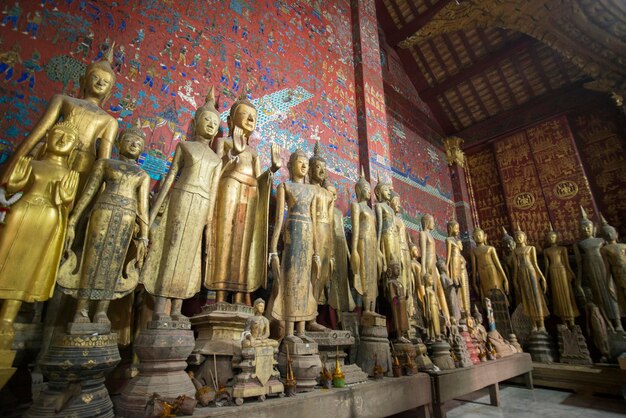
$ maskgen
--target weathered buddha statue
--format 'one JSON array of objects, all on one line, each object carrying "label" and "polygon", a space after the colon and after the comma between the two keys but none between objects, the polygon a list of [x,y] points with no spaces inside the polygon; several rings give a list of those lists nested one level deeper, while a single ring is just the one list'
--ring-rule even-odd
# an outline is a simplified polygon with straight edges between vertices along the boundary
[{"label": "weathered buddha statue", "polygon": [[401,266],[399,262],[394,261],[387,265],[387,269],[383,276],[383,286],[385,290],[385,295],[391,307],[393,324],[396,335],[396,341],[400,343],[407,343],[411,342],[405,337],[406,333],[409,329],[409,317],[407,309],[407,305],[406,290],[400,279],[401,273]]},{"label": "weathered buddha statue", "polygon": [[438,255],[436,264],[441,281],[441,285],[445,295],[447,305],[451,318],[455,318],[455,324],[459,324],[462,317],[461,308],[461,303],[458,296],[459,296],[458,287],[450,277],[447,269],[446,260]]},{"label": "weathered buddha statue", "polygon": [[[96,311],[93,317],[93,323],[110,324],[107,314],[108,307],[111,300],[120,298],[133,291],[138,282],[138,271],[130,272],[137,266],[141,268],[148,244],[148,203],[150,179],[147,173],[136,164],[144,146],[145,134],[138,128],[131,127],[122,132],[118,144],[119,160],[107,159],[100,159],[95,162],[82,194],[77,201],[69,219],[65,247],[70,254],[60,271],[58,283],[62,291],[78,299],[73,323],[90,323],[89,304],[91,300],[98,301]],[[72,273],[76,266],[76,256],[72,251],[72,246],[76,233],[76,226],[94,198],[95,202],[91,209],[80,263],[77,274]],[[126,265],[125,259],[133,238],[135,238],[137,253],[136,258]],[[65,263],[70,264],[69,268],[65,268]],[[125,273],[130,277],[124,278]]]},{"label": "weathered buddha statue", "polygon": [[57,271],[63,248],[69,212],[78,188],[79,173],[69,168],[68,159],[78,140],[79,135],[77,126],[67,120],[51,126],[46,135],[45,149],[40,160],[36,160],[23,156],[19,157],[8,173],[2,196],[2,208],[6,213],[4,224],[0,229],[0,298],[2,302],[0,313],[0,335],[7,335],[6,341],[9,346],[4,348],[9,349],[14,335],[13,324],[23,301],[29,303],[48,300],[52,295],[57,276]]},{"label": "weathered buddha statue", "polygon": [[[274,278],[270,303],[271,307],[270,313],[274,319],[285,322],[285,338],[297,343],[305,336],[305,324],[317,317],[317,302],[314,294],[311,275],[319,273],[321,262],[318,252],[318,244],[315,233],[316,214],[314,202],[317,194],[316,186],[305,183],[309,167],[308,157],[299,149],[291,154],[288,164],[290,182],[281,183],[277,189],[276,202],[276,218],[270,248],[269,258]],[[278,243],[282,232],[284,243],[282,257],[278,258]],[[284,216],[285,204],[287,208],[287,216]]]},{"label": "weathered buddha statue", "polygon": [[209,241],[205,285],[210,290],[216,291],[216,301],[226,303],[229,293],[233,293],[232,302],[250,305],[250,294],[262,286],[266,286],[267,276],[267,244],[269,204],[273,175],[282,165],[278,147],[274,144],[271,149],[271,168],[261,173],[260,161],[256,151],[248,144],[257,124],[257,109],[243,94],[231,107],[228,119],[229,134],[228,138],[218,140],[216,147],[218,154],[223,150],[223,171],[220,177],[213,223],[214,227]]},{"label": "weathered buddha statue", "polygon": [[470,299],[469,292],[469,284],[466,261],[462,254],[463,246],[462,242],[459,238],[460,229],[458,221],[450,220],[447,225],[447,230],[448,236],[446,239],[446,266],[449,277],[457,290],[457,295],[460,305],[462,317],[465,318],[471,315]]},{"label": "weathered buddha statue", "polygon": [[503,235],[502,234],[503,258],[503,262],[502,266],[506,277],[512,279],[513,289],[514,306],[518,306],[521,302],[520,293],[518,284],[513,276],[513,266],[515,258],[513,252],[516,247],[515,239],[510,235],[508,233],[505,227],[502,227]]},{"label": "weathered buddha statue", "polygon": [[494,247],[486,244],[486,233],[480,228],[475,228],[473,234],[474,239],[477,245],[472,251],[472,277],[474,289],[477,295],[480,295],[481,300],[489,296],[492,289],[497,289],[501,290],[508,295],[509,287],[508,281],[500,262],[498,256]]},{"label": "weathered buddha statue", "polygon": [[544,320],[549,314],[545,301],[544,295],[547,290],[547,285],[546,280],[537,263],[536,250],[534,246],[527,245],[527,238],[525,232],[520,230],[519,225],[514,233],[516,244],[516,248],[514,251],[515,260],[513,273],[519,287],[521,300],[525,315],[533,321],[533,330],[545,331]]},{"label": "weathered buddha statue", "polygon": [[593,222],[589,220],[586,213],[581,206],[581,218],[580,222],[581,234],[581,240],[574,245],[574,250],[578,268],[577,273],[576,286],[581,286],[582,278],[585,277],[588,285],[591,289],[594,301],[610,325],[616,330],[623,330],[621,323],[616,291],[614,281],[607,271],[605,263],[602,257],[601,250],[605,243],[604,239],[595,237]]},{"label": "weathered buddha statue", "polygon": [[351,202],[351,221],[352,225],[351,254],[351,265],[354,277],[354,288],[363,297],[363,312],[374,312],[378,293],[378,282],[379,278],[378,265],[382,263],[382,254],[379,247],[376,229],[376,213],[367,205],[371,198],[371,191],[370,186],[365,177],[362,169],[361,175],[355,185],[356,201]]},{"label": "weathered buddha statue", "polygon": [[278,341],[269,338],[270,332],[270,324],[268,319],[263,315],[265,310],[265,301],[260,298],[255,300],[253,305],[254,311],[254,316],[249,317],[246,321],[242,341],[242,348],[270,346],[275,347],[279,345]]},{"label": "weathered buddha statue", "polygon": [[562,322],[572,328],[576,317],[580,316],[572,286],[575,275],[570,266],[566,247],[558,246],[558,236],[550,223],[550,229],[546,234],[546,240],[548,247],[544,248],[543,252],[546,268],[546,276],[549,282],[552,296],[552,308],[554,315],[558,316]]},{"label": "weathered buddha statue", "polygon": [[603,237],[606,241],[606,245],[601,248],[601,254],[605,262],[607,271],[612,277],[616,287],[618,303],[621,308],[622,313],[626,313],[626,244],[618,243],[618,234],[615,228],[612,226],[602,216],[602,221],[601,232]]},{"label": "weathered buddha statue", "polygon": [[379,274],[383,274],[387,269],[390,263],[396,263],[401,266],[401,257],[400,242],[397,227],[395,221],[395,213],[389,205],[391,197],[391,189],[389,184],[385,183],[379,179],[374,191],[377,201],[375,209],[377,224],[377,237],[378,247],[382,254],[382,267],[379,271]]},{"label": "weathered buddha statue", "polygon": [[442,332],[440,318],[441,314],[442,314],[439,295],[437,290],[437,284],[435,280],[439,280],[439,278],[433,274],[423,274],[425,310],[425,315],[427,334],[430,341],[433,341],[441,339]]},{"label": "weathered buddha statue", "polygon": [[415,310],[415,317],[418,327],[422,328],[426,328],[425,317],[426,313],[425,294],[425,286],[423,280],[422,267],[419,261],[419,249],[416,245],[411,248],[411,267],[413,286],[415,290],[413,294]]},{"label": "weathered buddha statue", "polygon": [[169,171],[150,210],[150,226],[154,222],[167,195],[169,201],[164,228],[164,245],[153,247],[162,251],[160,257],[150,257],[159,261],[158,269],[153,266],[147,270],[159,272],[155,275],[141,277],[147,291],[155,297],[154,320],[167,319],[166,310],[166,299],[172,299],[170,317],[175,320],[188,320],[181,313],[182,301],[192,296],[200,290],[202,270],[202,239],[204,232],[210,237],[211,231],[204,231],[209,227],[216,201],[217,187],[222,161],[219,148],[217,153],[210,147],[219,129],[219,113],[215,107],[213,89],[211,89],[205,104],[196,110],[193,122],[193,137],[191,141],[178,143]]},{"label": "weathered buddha statue", "polygon": [[402,208],[400,196],[394,191],[392,189],[391,196],[390,205],[396,215],[396,219],[395,219],[398,231],[398,236],[400,241],[401,259],[401,270],[400,281],[404,286],[407,303],[407,310],[410,317],[414,311],[414,307],[412,295],[415,290],[414,285],[414,280],[412,280],[411,261],[411,256],[410,247],[414,246],[408,233],[404,221],[400,215]]},{"label": "weathered buddha statue", "polygon": [[427,213],[422,216],[421,222],[422,224],[422,229],[419,233],[421,256],[423,281],[428,288],[428,283],[432,283],[439,305],[446,322],[446,326],[450,324],[450,316],[440,277],[436,265],[436,250],[434,237],[431,235],[435,227],[434,217]]},{"label": "weathered buddha statue", "polygon": [[96,158],[110,158],[113,144],[117,134],[118,126],[117,120],[102,109],[102,105],[110,96],[115,83],[115,74],[111,66],[111,57],[88,65],[84,77],[81,78],[80,87],[81,99],[59,94],[53,96],[43,114],[25,139],[15,151],[11,161],[6,168],[0,184],[4,184],[8,181],[8,177],[20,158],[31,153],[54,124],[61,120],[69,122],[75,126],[78,133],[78,139],[74,151],[70,155],[69,167],[78,172],[80,177],[78,190],[80,194]]},{"label": "weathered buddha statue", "polygon": [[[327,303],[330,280],[332,276],[335,262],[334,257],[333,222],[334,214],[334,194],[325,188],[327,176],[325,159],[321,156],[320,149],[318,140],[314,147],[314,154],[309,160],[309,178],[311,185],[315,186],[316,196],[314,203],[314,208],[316,212],[315,235],[315,239],[317,243],[321,264],[320,269],[316,274],[311,277],[316,280],[312,283],[315,297],[318,305],[324,305]],[[327,329],[318,324],[314,321],[310,321],[307,325],[307,330],[314,331],[323,331]]]},{"label": "weathered buddha statue", "polygon": [[[342,211],[338,208],[334,206],[333,211],[333,228],[334,256],[335,262],[331,281],[329,299],[328,301],[330,306],[337,311],[340,321],[342,320],[341,315],[342,312],[350,312],[354,310],[355,304],[350,287],[348,268],[348,264],[350,259],[350,253],[344,229],[344,219]],[[331,192],[335,201],[337,197],[337,189],[333,186],[327,186],[327,190]]]}]

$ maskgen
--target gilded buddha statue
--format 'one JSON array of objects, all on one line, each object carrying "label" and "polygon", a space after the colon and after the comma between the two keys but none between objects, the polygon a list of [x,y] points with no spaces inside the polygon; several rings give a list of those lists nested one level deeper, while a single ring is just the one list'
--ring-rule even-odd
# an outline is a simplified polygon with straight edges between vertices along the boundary
[{"label": "gilded buddha statue", "polygon": [[464,318],[471,316],[468,273],[466,261],[462,254],[463,249],[463,245],[459,237],[460,230],[459,223],[454,220],[450,220],[447,225],[447,230],[448,236],[446,239],[446,267],[449,277],[452,281],[454,286],[457,290],[457,297],[461,304],[462,316]]},{"label": "gilded buddha statue", "polygon": [[515,257],[513,253],[516,247],[515,239],[510,235],[508,233],[505,227],[502,227],[503,234],[502,236],[503,258],[503,263],[502,265],[505,272],[505,276],[512,280],[513,288],[513,297],[514,306],[521,304],[520,292],[518,284],[515,280],[513,273],[513,266]]},{"label": "gilded buddha statue", "polygon": [[57,271],[62,252],[70,209],[77,192],[79,180],[79,173],[69,168],[68,158],[79,139],[78,128],[70,120],[53,124],[45,135],[46,140],[41,160],[34,160],[25,156],[19,157],[8,173],[3,198],[4,208],[7,212],[4,224],[0,230],[0,297],[3,301],[0,313],[0,335],[8,335],[9,348],[13,338],[13,323],[23,302],[47,301],[52,295],[57,276]]},{"label": "gilded buddha statue", "polygon": [[[274,319],[285,322],[285,338],[297,342],[301,342],[300,337],[305,337],[305,324],[316,319],[317,307],[311,276],[320,272],[321,262],[318,252],[319,248],[315,232],[316,215],[315,204],[317,193],[316,186],[305,183],[309,168],[308,156],[299,149],[291,154],[288,164],[290,182],[282,182],[277,189],[276,200],[276,219],[270,249],[269,259],[274,278],[272,293],[270,314]],[[278,244],[282,232],[284,245],[281,258],[278,257]],[[285,206],[288,211],[284,217]]]},{"label": "gilded buddha statue", "polygon": [[412,279],[412,264],[410,247],[414,246],[407,231],[405,223],[400,214],[402,209],[400,196],[392,189],[391,194],[390,206],[394,210],[396,225],[400,242],[401,258],[401,272],[399,280],[404,287],[408,315],[412,318],[415,309],[413,297],[412,296],[415,291],[414,282]]},{"label": "gilded buddha statue", "polygon": [[427,213],[422,216],[421,222],[422,224],[422,229],[419,234],[423,282],[428,291],[428,286],[432,286],[432,290],[436,296],[437,302],[446,322],[446,325],[450,325],[450,316],[440,276],[436,266],[436,250],[434,238],[431,234],[435,227],[435,222],[432,215]]},{"label": "gilded buddha statue", "polygon": [[376,220],[376,213],[367,205],[371,198],[371,189],[361,169],[361,175],[355,185],[355,192],[357,200],[351,203],[351,220],[352,226],[351,249],[351,265],[354,277],[354,288],[363,297],[363,312],[375,312],[379,278],[378,265],[382,263],[382,254],[377,243]]},{"label": "gilded buddha statue", "polygon": [[[151,266],[148,270],[157,274],[142,275],[142,281],[147,291],[156,297],[154,315],[155,320],[171,319],[182,321],[188,320],[181,313],[182,301],[192,296],[200,290],[202,270],[202,238],[205,233],[210,237],[210,224],[216,200],[218,180],[222,164],[221,149],[217,153],[210,147],[219,129],[219,113],[215,106],[214,92],[211,88],[205,104],[196,110],[193,122],[193,137],[191,141],[178,143],[169,171],[150,210],[149,224],[153,224],[167,196],[169,200],[167,211],[161,222],[165,222],[163,244],[154,246],[154,251],[161,251],[161,257],[151,257],[159,266]],[[166,299],[172,300],[170,314],[166,314]]]},{"label": "gilded buddha statue", "polygon": [[219,138],[217,145],[218,153],[223,152],[223,169],[219,180],[213,226],[209,240],[205,285],[208,289],[216,291],[216,301],[226,303],[229,293],[233,293],[232,302],[250,304],[250,294],[261,287],[265,287],[267,279],[267,244],[269,204],[273,175],[283,165],[277,144],[271,146],[271,167],[262,173],[259,156],[249,143],[257,124],[257,111],[252,102],[243,96],[231,106],[228,120],[229,136],[225,139]]},{"label": "gilded buddha statue", "polygon": [[480,228],[475,228],[473,234],[474,239],[477,245],[471,252],[472,258],[472,274],[473,286],[476,294],[480,296],[481,300],[489,296],[492,289],[498,289],[508,294],[509,288],[509,284],[495,249],[493,246],[487,245],[485,232]]},{"label": "gilded buddha statue", "polygon": [[549,314],[545,301],[544,295],[547,290],[547,285],[546,280],[537,263],[536,250],[534,246],[527,245],[527,240],[525,232],[521,231],[518,224],[518,229],[514,232],[514,236],[516,243],[516,247],[514,251],[515,261],[513,271],[514,277],[518,284],[520,291],[520,295],[525,315],[533,321],[533,330],[545,331],[544,320]]},{"label": "gilded buddha statue", "polygon": [[550,229],[546,234],[546,241],[549,246],[543,250],[546,269],[546,276],[549,282],[552,295],[552,309],[554,314],[560,318],[563,323],[568,325],[570,328],[574,326],[574,319],[580,315],[576,302],[572,286],[575,275],[569,263],[567,248],[558,245],[558,234],[553,229],[550,223]]},{"label": "gilded buddha statue", "polygon": [[375,206],[376,219],[377,223],[377,240],[379,249],[382,254],[382,267],[379,272],[379,274],[385,273],[390,263],[396,263],[401,266],[401,257],[400,242],[397,229],[395,213],[389,204],[391,197],[391,188],[389,184],[385,183],[379,179],[374,190],[377,202]]},{"label": "gilded buddha statue", "polygon": [[626,313],[626,244],[617,242],[618,236],[616,229],[612,226],[602,217],[601,233],[607,244],[601,248],[601,254],[605,262],[606,270],[612,277],[616,288],[618,303],[621,309],[622,313]]},{"label": "gilded buddha statue", "polygon": [[[89,301],[94,300],[98,301],[93,319],[93,323],[110,324],[107,311],[111,300],[120,298],[133,291],[138,282],[138,274],[136,270],[141,268],[148,245],[148,203],[150,179],[147,173],[137,165],[137,160],[144,148],[145,134],[138,128],[132,127],[122,132],[118,142],[119,160],[107,159],[100,159],[95,162],[82,194],[76,204],[69,219],[65,248],[71,254],[63,265],[70,264],[68,268],[61,267],[58,283],[62,291],[78,299],[73,323],[89,323]],[[76,233],[76,226],[95,197],[95,202],[91,208],[81,259],[77,274],[72,274],[76,266],[76,257],[71,250]],[[136,257],[127,264],[125,261],[132,239],[135,238]]]}]

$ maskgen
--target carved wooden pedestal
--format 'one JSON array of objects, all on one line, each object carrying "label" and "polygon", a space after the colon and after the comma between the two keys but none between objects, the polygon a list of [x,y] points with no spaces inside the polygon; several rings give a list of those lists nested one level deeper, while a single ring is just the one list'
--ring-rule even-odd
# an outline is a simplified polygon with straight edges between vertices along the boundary
[{"label": "carved wooden pedestal", "polygon": [[560,362],[563,363],[585,365],[592,365],[593,363],[584,337],[580,326],[576,325],[571,330],[565,325],[560,324],[557,325]]},{"label": "carved wooden pedestal", "polygon": [[368,376],[373,377],[373,372],[376,361],[382,368],[385,374],[389,374],[392,369],[392,362],[385,317],[377,314],[370,313],[362,315],[360,330],[360,342],[357,355],[357,364]]},{"label": "carved wooden pedestal", "polygon": [[135,349],[140,361],[139,368],[139,374],[131,380],[123,390],[116,405],[116,416],[129,418],[143,416],[146,405],[150,397],[155,393],[167,398],[175,398],[181,395],[194,397],[196,390],[185,370],[187,366],[186,360],[194,347],[194,335],[188,322],[166,321],[151,321],[145,330],[141,331],[135,342]]},{"label": "carved wooden pedestal", "polygon": [[280,374],[274,367],[278,364],[275,358],[278,351],[276,346],[266,346],[262,347],[250,347],[241,349],[241,360],[235,367],[241,369],[241,372],[236,376],[232,391],[232,395],[237,405],[243,404],[243,399],[250,397],[258,397],[259,401],[264,401],[267,395],[273,395],[284,396],[284,387],[280,380]]},{"label": "carved wooden pedestal", "polygon": [[347,385],[364,382],[368,380],[368,376],[355,364],[346,365],[345,362],[347,355],[344,350],[349,348],[354,344],[354,339],[350,331],[338,330],[331,330],[327,332],[306,332],[307,336],[313,339],[317,344],[321,361],[324,362],[326,367],[332,374],[335,370],[336,360],[338,360],[342,371],[345,376],[345,382]]},{"label": "carved wooden pedestal", "polygon": [[547,363],[551,363],[555,362],[555,347],[549,335],[544,331],[532,331],[528,340],[528,351],[531,355],[533,361]]},{"label": "carved wooden pedestal", "polygon": [[317,378],[319,377],[322,367],[317,344],[312,340],[306,341],[306,336],[302,342],[295,342],[284,339],[280,347],[278,359],[278,367],[282,377],[287,376],[287,350],[292,363],[293,371],[297,386],[297,392],[304,392],[313,390],[317,383]]},{"label": "carved wooden pedestal", "polygon": [[36,400],[25,416],[32,417],[64,416],[82,418],[95,418],[114,417],[112,403],[104,383],[105,377],[116,366],[120,359],[117,343],[117,335],[113,333],[102,335],[79,335],[59,334],[53,340],[48,351],[40,363],[42,371],[49,381],[47,387]]}]

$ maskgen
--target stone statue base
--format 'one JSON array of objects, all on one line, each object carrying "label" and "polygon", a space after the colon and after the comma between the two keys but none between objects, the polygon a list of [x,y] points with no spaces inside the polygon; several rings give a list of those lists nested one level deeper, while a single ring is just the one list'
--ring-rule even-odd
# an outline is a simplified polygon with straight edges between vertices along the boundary
[{"label": "stone statue base", "polygon": [[358,350],[356,363],[369,377],[374,377],[374,366],[377,361],[386,375],[392,371],[392,362],[385,317],[374,313],[368,313],[361,316],[360,335],[360,342]]},{"label": "stone statue base", "polygon": [[533,361],[544,363],[551,363],[555,362],[555,348],[549,336],[546,331],[540,331],[536,330],[531,332],[527,342],[528,351],[531,355]]},{"label": "stone statue base", "polygon": [[455,365],[450,353],[451,348],[447,341],[440,340],[431,343],[431,349],[432,353],[431,357],[432,361],[439,369],[444,370],[450,370],[455,369]]},{"label": "stone statue base", "polygon": [[435,366],[430,359],[427,354],[427,349],[426,345],[419,341],[415,346],[417,355],[416,356],[416,364],[419,371],[428,371],[433,370]]},{"label": "stone statue base", "polygon": [[478,350],[473,341],[471,335],[468,330],[467,326],[461,325],[459,328],[462,336],[465,342],[471,363],[475,365],[480,363],[480,359],[478,355]]},{"label": "stone statue base", "polygon": [[258,401],[264,401],[267,395],[273,395],[284,396],[284,387],[280,380],[280,374],[275,367],[278,363],[276,357],[278,351],[277,343],[271,345],[259,347],[250,347],[241,349],[241,360],[234,366],[242,371],[235,377],[235,381],[232,390],[232,396],[235,400],[236,405],[243,405],[244,398],[253,397],[258,397]]},{"label": "stone statue base", "polygon": [[593,363],[584,337],[580,326],[576,325],[571,330],[567,325],[557,324],[559,353],[559,361],[563,363],[583,365],[592,365]]},{"label": "stone statue base", "polygon": [[[414,345],[410,343],[403,343],[397,342],[392,345],[393,349],[392,356],[397,357],[399,361],[402,371],[403,375],[414,375],[417,371],[417,366],[415,362],[416,355],[416,350]],[[409,364],[408,357],[410,357],[411,361]]]},{"label": "stone statue base", "polygon": [[349,385],[364,382],[368,380],[368,376],[355,364],[346,365],[345,362],[347,355],[344,350],[348,349],[353,345],[355,340],[350,331],[331,330],[327,332],[313,332],[307,331],[306,335],[315,341],[318,346],[320,359],[331,374],[335,372],[336,361],[338,360],[342,371],[345,376],[345,384]]},{"label": "stone statue base", "polygon": [[626,352],[626,331],[620,331],[608,330],[607,334],[608,338],[609,351],[611,360],[617,363],[617,357]]},{"label": "stone statue base", "polygon": [[147,328],[141,331],[134,343],[136,353],[140,361],[138,368],[139,372],[137,376],[130,380],[127,386],[123,389],[119,399],[116,403],[116,417],[132,417],[143,416],[146,405],[151,396],[156,393],[165,398],[175,398],[181,395],[195,396],[196,390],[185,370],[187,366],[186,360],[194,348],[194,333],[190,329],[190,323],[185,321],[170,321],[149,321]]},{"label": "stone statue base", "polygon": [[196,375],[203,378],[205,382],[212,382],[217,369],[217,378],[219,386],[226,386],[228,381],[234,377],[232,365],[233,357],[241,356],[241,334],[244,330],[247,319],[254,315],[253,307],[247,305],[219,302],[214,304],[204,306],[202,313],[190,318],[193,329],[198,333],[194,348],[188,362]]},{"label": "stone statue base", "polygon": [[100,417],[114,418],[113,406],[107,390],[104,384],[105,376],[114,369],[120,359],[117,343],[117,335],[113,333],[102,335],[71,335],[63,333],[54,337],[47,352],[41,361],[40,365],[43,375],[49,379],[47,387],[39,396],[25,415],[27,417],[43,417],[58,416],[84,418]]},{"label": "stone statue base", "polygon": [[278,359],[278,366],[281,376],[285,377],[287,374],[287,351],[292,362],[292,368],[297,386],[296,388],[297,392],[304,392],[313,390],[317,384],[317,380],[322,369],[322,364],[319,356],[318,345],[312,340],[305,337],[301,339],[303,341],[294,341],[286,337],[281,343]]}]

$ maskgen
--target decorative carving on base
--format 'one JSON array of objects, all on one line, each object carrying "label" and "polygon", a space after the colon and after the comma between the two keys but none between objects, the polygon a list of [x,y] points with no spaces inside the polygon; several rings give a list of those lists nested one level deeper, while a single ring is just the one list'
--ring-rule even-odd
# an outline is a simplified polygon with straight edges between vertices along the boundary
[{"label": "decorative carving on base", "polygon": [[[452,348],[455,355],[457,364],[457,368],[469,367],[475,364],[471,359],[466,341],[459,331],[462,329],[459,327],[454,330],[451,340],[452,344]],[[475,359],[479,361],[477,355]]]},{"label": "decorative carving on base", "polygon": [[248,347],[241,350],[241,360],[233,367],[241,369],[240,373],[236,375],[232,391],[232,396],[235,400],[236,405],[242,405],[244,398],[253,397],[258,397],[258,400],[264,401],[267,395],[273,395],[284,396],[284,387],[280,380],[280,374],[275,367],[278,363],[276,360],[278,349],[277,345],[271,346]]},{"label": "decorative carving on base", "polygon": [[593,363],[584,337],[580,326],[576,325],[571,329],[566,325],[560,324],[557,325],[559,353],[560,355],[559,361],[563,363],[585,365],[592,365]]}]

